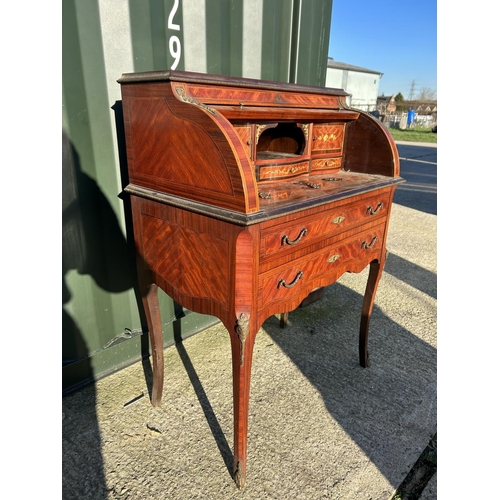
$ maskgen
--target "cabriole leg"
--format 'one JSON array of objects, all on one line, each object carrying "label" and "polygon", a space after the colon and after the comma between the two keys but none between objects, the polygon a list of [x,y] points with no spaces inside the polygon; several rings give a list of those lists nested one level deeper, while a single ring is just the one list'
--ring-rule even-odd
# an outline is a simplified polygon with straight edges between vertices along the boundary
[{"label": "cabriole leg", "polygon": [[368,339],[369,325],[377,288],[383,269],[385,262],[385,252],[382,260],[375,260],[370,263],[370,269],[364,297],[361,318],[359,340],[359,351],[360,365],[363,367],[370,367],[370,362],[368,348]]},{"label": "cabriole leg", "polygon": [[158,289],[157,285],[153,283],[147,287],[147,292],[143,297],[143,301],[149,332],[151,345],[153,364],[153,383],[151,403],[155,407],[160,406],[162,397],[164,378],[164,362],[163,343],[161,319],[160,309],[158,299]]},{"label": "cabriole leg", "polygon": [[248,429],[248,417],[250,386],[251,368],[253,348],[256,332],[251,326],[248,315],[242,314],[238,317],[234,331],[236,335],[232,334],[231,338],[233,373],[233,396],[234,418],[234,460],[233,464],[234,480],[237,486],[241,490],[245,487],[246,478],[247,443]]}]

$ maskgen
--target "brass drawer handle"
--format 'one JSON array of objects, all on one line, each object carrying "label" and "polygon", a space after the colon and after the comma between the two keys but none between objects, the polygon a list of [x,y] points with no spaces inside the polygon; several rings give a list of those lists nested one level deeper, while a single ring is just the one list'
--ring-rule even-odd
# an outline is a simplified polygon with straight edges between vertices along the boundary
[{"label": "brass drawer handle", "polygon": [[362,243],[361,246],[362,249],[371,249],[375,245],[378,240],[378,238],[376,235],[375,238],[374,236],[369,244],[368,245],[364,239]]},{"label": "brass drawer handle", "polygon": [[295,240],[291,241],[288,237],[287,235],[283,235],[282,238],[282,246],[287,245],[294,245],[298,244],[303,237],[307,235],[307,231],[308,232],[306,228],[302,228],[298,236]]},{"label": "brass drawer handle", "polygon": [[320,184],[315,183],[311,182],[302,181],[299,183],[313,189],[318,189],[322,187],[322,185]]},{"label": "brass drawer handle", "polygon": [[287,284],[285,280],[281,278],[278,281],[278,289],[279,289],[283,286],[286,288],[291,288],[296,285],[299,280],[303,277],[303,272],[299,270],[298,269],[296,276],[292,282],[288,284]]},{"label": "brass drawer handle", "polygon": [[376,215],[383,207],[384,205],[381,201],[377,206],[375,210],[373,210],[372,206],[369,206],[367,209],[368,214],[371,215]]},{"label": "brass drawer handle", "polygon": [[300,183],[310,188],[314,189],[318,189],[322,187],[322,185],[320,184],[315,183],[311,182],[306,182],[304,181]]}]

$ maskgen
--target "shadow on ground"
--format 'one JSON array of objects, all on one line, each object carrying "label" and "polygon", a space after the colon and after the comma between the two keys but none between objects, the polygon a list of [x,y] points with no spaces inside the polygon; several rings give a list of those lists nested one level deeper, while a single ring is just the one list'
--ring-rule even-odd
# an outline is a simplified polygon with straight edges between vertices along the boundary
[{"label": "shadow on ground", "polygon": [[277,318],[269,318],[263,327],[276,343],[320,393],[329,412],[392,485],[396,489],[402,481],[400,464],[407,460],[407,451],[415,445],[409,441],[415,437],[408,435],[407,426],[416,426],[422,436],[422,450],[435,432],[435,417],[436,373],[437,353],[434,347],[385,315],[379,307],[374,308],[371,322],[369,347],[372,366],[367,369],[360,368],[357,358],[357,329],[363,296],[338,282],[326,289],[325,297],[303,309],[298,309],[290,314],[291,326],[281,330]]}]

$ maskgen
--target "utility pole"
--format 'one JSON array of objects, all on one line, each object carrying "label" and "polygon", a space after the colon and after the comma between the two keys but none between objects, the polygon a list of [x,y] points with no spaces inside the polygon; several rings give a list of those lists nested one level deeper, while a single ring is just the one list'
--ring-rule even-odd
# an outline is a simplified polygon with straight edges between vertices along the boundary
[{"label": "utility pole", "polygon": [[413,80],[411,84],[411,86],[408,97],[408,101],[413,101],[414,99],[415,88],[416,84],[415,80]]}]

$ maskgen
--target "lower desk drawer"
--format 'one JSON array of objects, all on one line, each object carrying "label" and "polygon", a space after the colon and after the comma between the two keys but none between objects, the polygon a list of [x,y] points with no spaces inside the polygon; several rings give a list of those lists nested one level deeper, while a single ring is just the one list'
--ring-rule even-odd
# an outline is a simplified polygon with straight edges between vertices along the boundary
[{"label": "lower desk drawer", "polygon": [[378,258],[383,248],[385,228],[385,224],[379,224],[329,246],[317,252],[292,261],[259,276],[259,308],[263,308],[275,302],[284,302],[283,311],[294,309],[307,294],[315,288],[330,285],[346,271],[359,272],[363,269],[374,259]]}]

